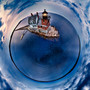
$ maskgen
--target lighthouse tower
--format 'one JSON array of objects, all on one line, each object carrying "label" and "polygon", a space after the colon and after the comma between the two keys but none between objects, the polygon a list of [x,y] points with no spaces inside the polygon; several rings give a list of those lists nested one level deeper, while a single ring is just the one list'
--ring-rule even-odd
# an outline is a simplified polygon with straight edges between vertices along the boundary
[{"label": "lighthouse tower", "polygon": [[42,32],[47,32],[50,25],[50,16],[49,18],[48,13],[45,8],[44,11],[42,14],[41,22],[41,26],[39,26],[37,27],[42,29],[41,33]]},{"label": "lighthouse tower", "polygon": [[[42,25],[42,29],[47,30],[50,25],[50,21],[48,17],[48,11],[47,13],[45,8],[44,11],[42,14],[42,20],[41,21]],[[44,26],[45,26],[45,27],[44,28]]]}]

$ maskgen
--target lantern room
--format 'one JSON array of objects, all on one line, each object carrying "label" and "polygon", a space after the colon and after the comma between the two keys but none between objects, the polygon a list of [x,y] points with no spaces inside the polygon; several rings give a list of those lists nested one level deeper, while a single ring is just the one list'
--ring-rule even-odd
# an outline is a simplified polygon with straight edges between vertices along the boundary
[{"label": "lantern room", "polygon": [[42,18],[44,19],[48,19],[48,11],[47,13],[45,8],[44,11],[42,14]]}]

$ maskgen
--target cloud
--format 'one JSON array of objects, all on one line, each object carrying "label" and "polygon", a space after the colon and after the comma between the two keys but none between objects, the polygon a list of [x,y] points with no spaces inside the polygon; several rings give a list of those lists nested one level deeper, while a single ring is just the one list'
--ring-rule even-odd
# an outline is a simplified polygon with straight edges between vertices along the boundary
[{"label": "cloud", "polygon": [[11,86],[10,86],[4,78],[0,70],[0,90],[12,90]]},{"label": "cloud", "polygon": [[[13,22],[16,22],[14,21],[18,18],[17,17],[16,18],[17,14],[20,13],[28,7],[32,6],[33,4],[34,6],[34,1],[37,2],[40,0],[23,0],[23,3],[22,0],[0,0],[0,5],[2,1],[4,3],[4,7],[2,4],[0,7],[0,18],[2,17],[0,24],[1,25],[0,30],[1,30],[0,33],[0,48],[4,48],[2,47],[3,43],[3,33],[5,29],[6,31],[5,37],[8,34],[6,33],[10,31],[7,30],[11,29],[7,26],[12,26]],[[90,64],[88,63],[90,63],[88,55],[86,55],[87,57],[87,58],[85,57],[83,62],[82,61],[82,65],[76,73],[72,78],[66,81],[64,81],[66,82],[62,84],[51,89],[52,90],[57,90],[70,89],[74,88],[75,89],[82,89],[87,90],[85,89],[89,90],[90,86],[89,88],[90,79],[89,76],[90,76],[89,72],[90,66],[89,68]],[[2,76],[4,75],[0,74],[0,81],[3,83],[0,83],[1,84],[0,88],[3,89],[7,88],[7,85],[9,88],[11,84],[13,88],[18,89],[16,90],[24,89],[29,90],[29,89],[26,84],[25,86],[24,83],[21,83],[16,80],[16,83],[18,84],[15,84],[13,79],[9,80],[6,78]],[[77,11],[81,13],[79,17],[82,18],[83,25],[85,25],[85,17],[83,17],[83,13],[80,12],[79,9],[76,9],[78,7],[75,5],[81,4],[80,8],[83,10],[85,10],[85,6],[88,10],[89,13],[90,5],[88,2],[89,1],[90,1],[90,0],[84,1],[83,0],[79,1],[81,0],[62,0],[60,1],[65,1],[67,7],[68,6],[70,5],[69,2],[66,1],[75,2],[77,3],[75,4],[76,3],[72,4],[74,8],[75,7],[76,7],[75,9],[71,9],[77,14],[78,17],[78,15]],[[84,26],[83,29],[85,34],[82,38],[84,37],[84,40],[85,38],[86,35],[87,37],[88,40],[88,38],[88,34],[86,33],[86,29]],[[90,44],[87,43],[88,46],[87,51],[88,52],[85,52],[90,54],[90,48],[89,46]],[[50,1],[55,1],[54,3],[58,0],[52,0]],[[86,16],[88,16],[89,19],[90,14]],[[10,60],[7,60],[5,59],[6,62]],[[34,90],[36,89],[32,89],[30,90]],[[9,83],[8,85],[7,80]],[[87,40],[87,41],[88,43],[89,41]],[[13,86],[12,83],[14,83]],[[51,0],[47,0],[49,1]],[[86,5],[87,3],[87,7]],[[14,13],[18,13],[16,14]],[[88,14],[87,12],[86,14]],[[1,56],[1,52],[0,54]],[[87,62],[85,62],[86,60]],[[84,61],[85,63],[83,63]],[[4,70],[3,72],[5,72]],[[39,88],[38,90],[40,90]],[[59,3],[59,0],[58,1]]]},{"label": "cloud", "polygon": [[85,86],[81,89],[84,90],[90,90],[90,85],[86,86]]},{"label": "cloud", "polygon": [[[4,9],[7,10],[7,9],[10,10],[11,8],[11,12],[10,13],[14,12],[16,8],[17,9],[18,7],[18,12],[16,13],[19,13],[24,10],[24,9],[33,5],[37,2],[40,2],[42,0],[22,0],[24,1],[18,0],[13,0],[13,1],[8,3],[8,0],[4,6]],[[14,7],[13,8],[13,6],[14,6]]]},{"label": "cloud", "polygon": [[[90,69],[89,71],[90,67],[90,63],[89,62],[86,66],[85,65],[83,69],[84,71],[82,74],[81,83],[80,81],[77,85],[78,89],[79,90],[83,89],[84,85],[85,87],[90,85]],[[84,78],[82,77],[85,76]],[[89,88],[90,90],[90,87]]]}]

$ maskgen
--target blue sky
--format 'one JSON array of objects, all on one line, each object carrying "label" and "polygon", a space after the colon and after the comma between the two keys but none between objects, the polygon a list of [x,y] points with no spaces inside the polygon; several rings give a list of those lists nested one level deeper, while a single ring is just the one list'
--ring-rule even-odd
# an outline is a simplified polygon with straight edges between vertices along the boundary
[{"label": "blue sky", "polygon": [[7,10],[7,9],[11,9],[11,12],[10,13],[14,12],[15,9],[18,8],[18,12],[16,13],[19,13],[24,10],[24,9],[33,5],[37,2],[40,2],[42,0],[14,0],[10,3],[6,3],[4,6],[4,9]]},{"label": "blue sky", "polygon": [[0,49],[3,49],[2,45],[3,43],[1,40],[1,39],[3,35],[2,31],[0,31]]},{"label": "blue sky", "polygon": [[1,20],[3,18],[0,18],[0,28],[3,24]]},{"label": "blue sky", "polygon": [[12,90],[12,88],[11,87],[5,79],[3,79],[3,76],[1,72],[0,73],[0,89],[5,90]]},{"label": "blue sky", "polygon": [[[3,46],[6,45],[7,45],[8,39],[7,34],[10,35],[7,32],[9,32],[8,28],[9,24],[8,25],[9,22],[11,27],[12,22],[11,24],[12,20],[14,23],[13,18],[14,20],[18,19],[16,17],[23,14],[20,14],[28,8],[31,7],[37,3],[37,2],[41,2],[46,0],[0,0],[0,7],[3,6],[4,10],[1,7],[0,10],[0,55],[0,68],[0,89],[5,89],[7,90],[13,88],[15,89],[15,87],[18,88],[22,89],[23,88],[28,88],[27,83],[23,82],[23,80],[27,80],[26,79],[22,79],[22,82],[19,82],[23,84],[15,84],[18,83],[18,80],[16,80],[16,83],[12,82],[14,81],[13,77],[16,78],[14,75],[14,74],[18,76],[16,77],[21,76],[16,73],[16,68],[14,73],[11,71],[15,69],[11,69],[9,68],[14,68],[13,64],[9,61],[11,60],[7,58],[8,59],[3,58],[2,60],[2,57],[4,54],[7,55],[9,54],[5,54],[6,51],[3,51],[3,48],[5,49],[4,50],[8,50],[6,49],[8,48]],[[70,7],[68,8],[72,9],[73,13],[75,13],[77,17],[73,17],[70,13],[68,9],[66,10],[69,12],[69,17],[68,15],[68,14],[65,16],[68,16],[67,18],[71,21],[74,21],[76,19],[76,21],[78,20],[75,18],[78,17],[80,22],[83,34],[80,34],[82,38],[81,39],[85,45],[84,45],[83,46],[85,50],[83,55],[83,59],[80,61],[81,69],[80,66],[76,73],[70,80],[65,81],[65,83],[58,86],[58,88],[67,89],[65,90],[71,89],[73,88],[78,90],[82,89],[86,89],[89,90],[90,78],[90,60],[89,61],[90,56],[88,56],[90,53],[90,38],[89,40],[90,34],[90,16],[90,0],[51,0],[52,1],[48,0],[46,1],[54,2],[53,4],[55,7],[54,6],[53,11],[56,6],[56,4],[59,8],[58,3],[61,4],[62,4],[66,7]],[[2,39],[3,35],[6,39],[6,40],[4,43]],[[8,72],[7,74],[9,77],[9,78],[8,78],[4,75],[6,71]],[[8,79],[10,78],[11,79],[10,83],[7,79]],[[6,63],[8,63],[7,67],[5,64]],[[53,88],[55,90],[56,87],[57,89],[57,86]],[[78,28],[76,27],[78,29],[78,33],[80,28]],[[86,45],[88,46],[87,48],[84,46]],[[6,33],[5,32],[4,34],[4,30],[6,30]],[[11,66],[9,66],[9,63],[10,63]],[[9,75],[9,74],[13,74],[10,76]],[[74,25],[76,26],[78,24]],[[1,62],[5,62],[3,63],[1,63]],[[5,72],[4,68],[6,70]],[[61,3],[63,2],[64,2],[65,3]],[[64,9],[62,12],[63,13]],[[73,18],[68,18],[71,17]],[[81,7],[81,11],[80,9]],[[56,11],[58,11],[57,9]],[[1,15],[2,13],[2,17]],[[15,23],[17,23],[16,21]],[[28,82],[30,81],[26,81]],[[46,90],[48,90],[47,88]],[[84,16],[85,15],[87,16]]]}]

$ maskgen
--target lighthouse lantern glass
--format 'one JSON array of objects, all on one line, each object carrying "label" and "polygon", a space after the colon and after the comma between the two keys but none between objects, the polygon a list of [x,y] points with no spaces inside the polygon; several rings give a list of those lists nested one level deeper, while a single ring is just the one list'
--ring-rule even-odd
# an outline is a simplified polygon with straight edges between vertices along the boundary
[{"label": "lighthouse lantern glass", "polygon": [[46,12],[45,14],[44,12],[43,16],[47,16]]}]

